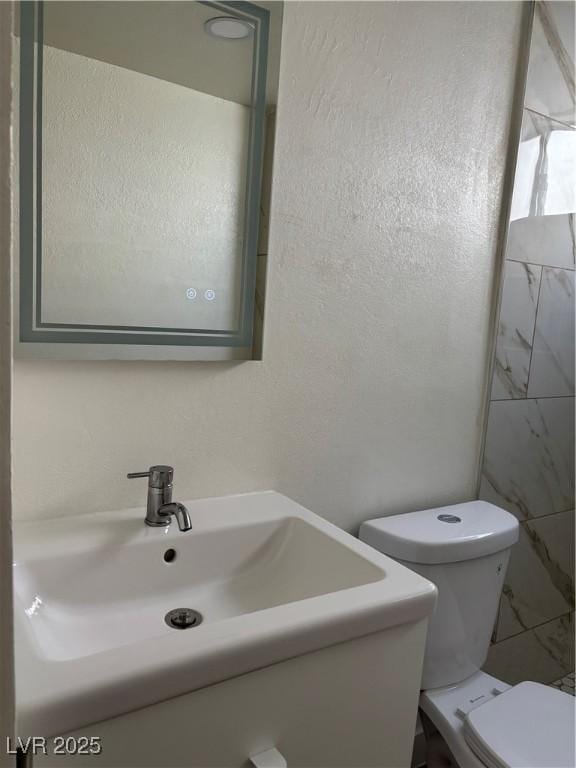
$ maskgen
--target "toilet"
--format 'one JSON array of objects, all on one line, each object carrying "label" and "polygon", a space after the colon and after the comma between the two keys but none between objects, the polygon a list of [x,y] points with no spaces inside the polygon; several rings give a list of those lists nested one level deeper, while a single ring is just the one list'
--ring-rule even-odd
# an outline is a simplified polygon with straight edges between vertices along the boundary
[{"label": "toilet", "polygon": [[482,671],[489,647],[511,549],[518,539],[519,527],[516,517],[484,500],[369,520],[361,524],[360,539],[435,583],[439,591],[438,604],[429,625],[424,660],[420,709],[427,738],[427,768],[573,768],[575,764],[574,726],[575,708],[573,696],[541,684],[526,681],[512,687]]}]

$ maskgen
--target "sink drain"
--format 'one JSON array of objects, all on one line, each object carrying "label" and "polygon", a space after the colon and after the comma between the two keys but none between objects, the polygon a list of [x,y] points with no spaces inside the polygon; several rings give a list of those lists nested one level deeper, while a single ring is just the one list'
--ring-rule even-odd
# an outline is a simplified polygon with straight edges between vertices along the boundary
[{"label": "sink drain", "polygon": [[185,629],[197,626],[201,624],[203,619],[202,615],[198,611],[188,608],[177,608],[168,612],[165,617],[165,621],[168,626],[178,629]]}]

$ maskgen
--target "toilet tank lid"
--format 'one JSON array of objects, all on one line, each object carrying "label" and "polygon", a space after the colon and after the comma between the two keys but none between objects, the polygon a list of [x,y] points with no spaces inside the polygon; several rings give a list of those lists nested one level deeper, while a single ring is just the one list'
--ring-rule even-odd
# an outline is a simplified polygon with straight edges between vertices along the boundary
[{"label": "toilet tank lid", "polygon": [[516,517],[506,511],[485,501],[474,501],[449,506],[390,516],[367,521],[360,526],[359,538],[385,554],[409,563],[436,564],[455,562],[481,557],[506,549],[518,541],[519,527]]}]

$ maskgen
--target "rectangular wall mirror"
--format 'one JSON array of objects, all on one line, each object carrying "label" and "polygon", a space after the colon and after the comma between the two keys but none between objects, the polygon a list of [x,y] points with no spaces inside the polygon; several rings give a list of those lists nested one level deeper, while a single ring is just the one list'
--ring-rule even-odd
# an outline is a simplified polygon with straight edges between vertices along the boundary
[{"label": "rectangular wall mirror", "polygon": [[282,3],[164,1],[68,2],[21,2],[17,39],[20,47],[19,140],[19,295],[17,355],[69,358],[195,359],[206,360],[254,358],[255,297],[259,256],[267,251],[260,232],[262,187],[270,182],[270,167],[263,173],[264,156],[270,157],[277,89]]}]

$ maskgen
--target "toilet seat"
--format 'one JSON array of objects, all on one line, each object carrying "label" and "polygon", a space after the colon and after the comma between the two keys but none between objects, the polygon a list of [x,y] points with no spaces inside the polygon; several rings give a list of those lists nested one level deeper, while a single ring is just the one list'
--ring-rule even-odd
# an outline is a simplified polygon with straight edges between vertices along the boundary
[{"label": "toilet seat", "polygon": [[456,685],[422,691],[420,698],[420,708],[429,718],[447,744],[460,768],[486,768],[485,764],[473,751],[464,737],[464,722],[467,712],[474,708],[492,700],[494,696],[508,690],[509,686],[484,672],[480,671]]},{"label": "toilet seat", "polygon": [[575,705],[574,697],[547,686],[532,682],[523,682],[511,688],[488,702],[469,712],[464,721],[464,736],[471,749],[488,768],[520,768],[524,766],[537,766],[541,768],[574,768],[575,762],[574,727]]},{"label": "toilet seat", "polygon": [[526,682],[512,687],[481,671],[456,685],[423,691],[420,698],[420,706],[445,740],[460,768],[571,768],[575,765],[574,752],[574,697],[541,684]]}]

